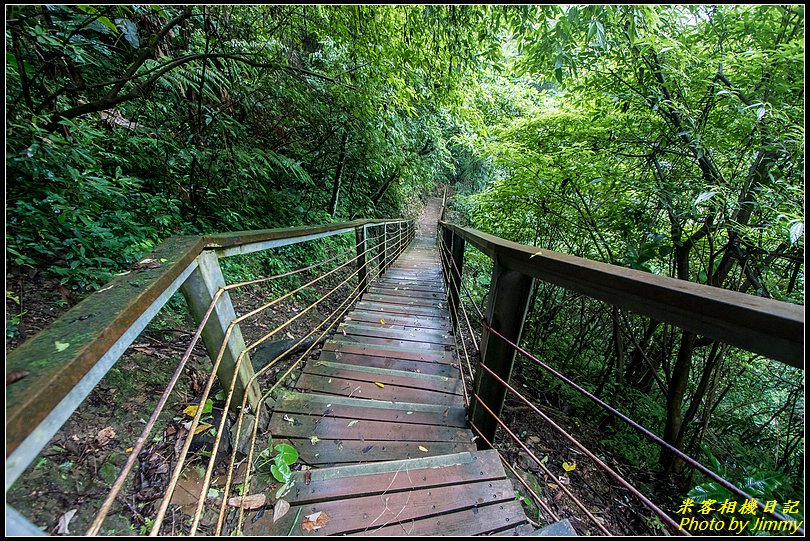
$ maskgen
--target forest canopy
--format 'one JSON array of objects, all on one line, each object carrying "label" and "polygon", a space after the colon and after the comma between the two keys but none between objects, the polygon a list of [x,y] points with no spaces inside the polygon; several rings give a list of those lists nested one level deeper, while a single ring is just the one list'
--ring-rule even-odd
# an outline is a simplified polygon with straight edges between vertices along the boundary
[{"label": "forest canopy", "polygon": [[[293,6],[112,6],[6,6],[6,263],[19,270],[39,269],[76,291],[92,291],[143,257],[168,236],[301,225],[410,214],[440,184],[455,191],[452,219],[510,240],[661,275],[804,305],[804,9],[803,5],[633,6]],[[735,483],[760,480],[763,494],[795,493],[803,488],[804,448],[803,372],[664,324],[540,284],[536,290],[523,339],[535,353],[562,367],[594,392],[628,410],[678,448],[718,463]],[[619,429],[603,444],[628,461],[677,474],[683,464]],[[570,401],[581,415],[590,410],[527,366],[518,373],[548,403]],[[488,282],[484,264],[471,253],[467,265],[482,270],[474,290],[483,298]]]}]

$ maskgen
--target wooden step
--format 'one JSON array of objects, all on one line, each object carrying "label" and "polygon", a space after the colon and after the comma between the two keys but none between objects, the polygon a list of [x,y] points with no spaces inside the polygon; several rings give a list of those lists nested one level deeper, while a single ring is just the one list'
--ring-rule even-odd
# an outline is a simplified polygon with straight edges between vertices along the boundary
[{"label": "wooden step", "polygon": [[[478,451],[369,464],[336,467],[310,471],[308,485],[303,473],[294,474],[294,489],[285,497],[291,505],[290,511],[276,523],[272,523],[272,513],[266,513],[254,523],[252,519],[256,512],[249,512],[245,521],[247,535],[326,535],[469,535],[490,534],[514,528],[528,522],[516,500],[512,486],[506,478],[497,453],[493,451]],[[318,512],[325,513],[329,518],[321,529],[310,531],[304,529],[305,517]]]}]

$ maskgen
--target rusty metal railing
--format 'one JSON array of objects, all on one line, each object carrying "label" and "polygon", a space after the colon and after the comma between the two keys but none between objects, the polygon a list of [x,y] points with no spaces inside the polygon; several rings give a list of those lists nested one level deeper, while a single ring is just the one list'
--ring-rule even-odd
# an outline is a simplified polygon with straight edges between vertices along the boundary
[{"label": "rusty metal railing", "polygon": [[[404,220],[365,220],[333,225],[170,239],[154,252],[141,269],[117,279],[75,307],[48,328],[9,354],[6,370],[28,367],[44,350],[51,354],[47,365],[7,388],[6,423],[6,492],[75,409],[175,292],[182,291],[199,326],[138,439],[133,443],[125,463],[87,533],[97,534],[122,491],[161,417],[171,395],[184,372],[196,344],[203,342],[213,362],[204,390],[177,457],[156,516],[150,517],[152,533],[196,533],[227,419],[236,415],[237,433],[243,429],[243,416],[252,411],[257,421],[253,425],[248,462],[252,459],[265,400],[335,325],[368,286],[404,250],[414,235],[413,222]],[[354,257],[343,254],[300,269],[262,279],[226,285],[218,261],[222,257],[250,253],[348,233],[355,233]],[[216,380],[226,392],[218,427],[205,430],[216,432],[198,504],[188,526],[173,525],[169,530],[162,526],[180,475],[188,466],[189,449]],[[327,279],[340,281],[319,298],[252,344],[245,344],[238,324],[269,310],[304,290],[324,283]],[[327,301],[338,297],[342,298],[330,315],[286,351],[254,373],[248,354]],[[330,264],[336,265],[296,288],[237,318],[227,292],[306,272],[317,272]],[[309,338],[318,335],[311,345],[265,390],[269,370]],[[20,533],[37,529],[14,509],[7,506],[7,531]],[[215,531],[222,534],[237,452],[232,453],[227,483]],[[55,342],[69,345],[51,353]],[[241,526],[244,506],[240,505],[239,520]]]},{"label": "rusty metal railing", "polygon": [[[514,397],[555,432],[564,438],[592,461],[594,465],[644,505],[675,533],[690,535],[673,518],[553,420],[509,381],[516,355],[540,368],[625,423],[693,468],[740,498],[756,501],[758,508],[777,520],[791,521],[764,504],[594,395],[519,345],[534,280],[540,279],[635,311],[776,359],[803,369],[804,323],[803,307],[599,263],[518,244],[478,231],[441,222],[439,235],[441,259],[459,354],[465,358],[458,363],[463,377],[471,388],[464,394],[471,412],[471,427],[488,447],[497,448],[495,441],[496,430],[501,429],[506,439],[521,449],[547,477],[557,478],[504,421],[501,414],[507,394]],[[493,259],[493,271],[486,315],[478,306],[461,278],[467,242]],[[548,504],[522,477],[502,455],[502,460],[550,520],[560,520]],[[612,534],[567,486],[558,484],[562,491],[602,535]],[[481,325],[481,340],[473,326],[473,320]],[[475,312],[471,318],[466,306],[472,306]]]}]

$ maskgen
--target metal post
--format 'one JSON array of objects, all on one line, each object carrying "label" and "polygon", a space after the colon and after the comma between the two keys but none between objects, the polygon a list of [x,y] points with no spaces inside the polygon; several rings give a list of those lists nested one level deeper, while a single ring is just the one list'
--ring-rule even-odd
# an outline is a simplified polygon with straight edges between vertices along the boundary
[{"label": "metal post", "polygon": [[384,243],[383,272],[387,269],[390,264],[390,256],[392,248],[391,243],[393,242],[389,241],[388,228],[389,230],[388,223],[383,224],[384,232]]},{"label": "metal post", "polygon": [[366,225],[357,227],[355,230],[356,236],[356,247],[358,271],[358,278],[361,294],[365,292],[368,286],[367,273],[367,242]]},{"label": "metal post", "polygon": [[[205,250],[197,258],[198,266],[181,287],[181,291],[197,324],[202,321],[216,293],[225,283],[216,255],[213,251]],[[226,291],[220,297],[202,332],[202,339],[209,356],[213,361],[219,353],[229,325],[236,317],[229,295]],[[238,357],[245,349],[245,343],[238,325],[232,330],[216,375],[225,390],[230,387]],[[254,372],[249,356],[245,353],[240,365],[231,405],[232,409],[241,405],[246,386],[253,376]],[[248,403],[255,412],[260,400],[260,390],[255,380],[248,391]]]},{"label": "metal post", "polygon": [[[519,344],[535,278],[505,268],[496,256],[493,262],[493,271],[489,295],[487,319],[492,328],[514,343]],[[513,348],[499,337],[485,329],[482,334],[481,347],[481,362],[505,381],[509,382],[516,353]],[[475,387],[477,396],[496,414],[500,417],[507,390],[490,375],[482,370],[478,370]],[[471,418],[473,423],[489,441],[493,441],[499,423],[474,398],[471,402]]]},{"label": "metal post", "polygon": [[453,234],[451,230],[452,241],[450,246],[451,254],[450,267],[448,270],[449,281],[448,286],[449,290],[451,319],[455,331],[458,327],[458,314],[460,298],[461,279],[461,275],[463,268],[465,241],[458,235]]}]

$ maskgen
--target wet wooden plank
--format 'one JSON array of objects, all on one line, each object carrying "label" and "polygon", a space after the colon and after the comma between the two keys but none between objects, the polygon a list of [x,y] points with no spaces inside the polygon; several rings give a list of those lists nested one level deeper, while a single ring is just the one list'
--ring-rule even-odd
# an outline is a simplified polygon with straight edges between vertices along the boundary
[{"label": "wet wooden plank", "polygon": [[417,351],[449,351],[453,347],[450,345],[442,345],[419,341],[389,338],[382,338],[370,336],[358,336],[351,334],[343,334],[339,332],[333,336],[332,341],[349,344],[359,344],[371,346],[383,346],[399,348],[406,350]]},{"label": "wet wooden plank", "polygon": [[298,414],[282,414],[278,412],[272,416],[268,430],[276,437],[297,438],[308,438],[317,437],[323,440],[339,440],[346,441],[353,440],[410,441],[419,442],[428,447],[427,443],[438,442],[468,442],[472,436],[468,429],[427,424],[417,425],[365,419],[351,419]]},{"label": "wet wooden plank", "polygon": [[449,317],[445,314],[434,316],[416,316],[388,313],[390,314],[381,316],[379,311],[369,311],[357,308],[344,321],[353,321],[373,323],[379,323],[380,319],[384,319],[386,324],[399,325],[406,327],[416,327],[430,329],[447,331],[451,329]]},{"label": "wet wooden plank", "polygon": [[377,295],[383,295],[387,296],[400,295],[408,298],[431,301],[437,302],[438,301],[443,300],[444,296],[442,292],[438,291],[429,291],[412,289],[407,286],[401,288],[398,286],[389,287],[381,286],[374,286],[369,288],[369,293]]},{"label": "wet wooden plank", "polygon": [[414,424],[430,424],[439,426],[466,427],[466,413],[465,408],[426,404],[366,400],[333,396],[290,392],[285,394],[272,408],[275,413],[288,413],[293,417],[298,414],[348,419],[348,420],[361,419]]},{"label": "wet wooden plank", "polygon": [[394,357],[363,355],[323,350],[319,358],[326,361],[333,361],[350,365],[392,369],[402,370],[400,371],[437,375],[448,377],[458,377],[458,369],[446,363],[399,359]]},{"label": "wet wooden plank", "polygon": [[[387,524],[408,522],[427,516],[507,502],[514,499],[514,493],[510,482],[505,480],[469,483],[455,486],[420,488],[412,490],[387,494],[384,498],[377,496],[370,496],[293,506],[287,515],[272,526],[266,535],[285,535],[293,524],[299,506],[303,509],[301,515],[305,516],[319,511],[327,514],[330,518],[329,522],[322,528],[309,533],[309,535],[336,535],[360,532],[368,534],[377,533],[373,530],[385,528]],[[293,527],[293,535],[301,535],[307,533],[301,526],[302,520]],[[502,512],[507,510],[497,507]]]},{"label": "wet wooden plank", "polygon": [[[472,452],[476,450],[476,445],[471,442],[434,442],[429,445],[422,445],[418,442],[399,442],[372,440],[361,441],[357,440],[342,441],[338,440],[326,440],[320,441],[313,445],[309,438],[303,439],[277,438],[274,443],[288,443],[294,446],[299,453],[301,463],[312,466],[323,467],[328,467],[340,464],[354,464],[360,462],[374,462],[436,456],[464,452]],[[429,449],[425,452],[419,449],[420,446]]]},{"label": "wet wooden plank", "polygon": [[400,315],[422,317],[443,317],[448,314],[446,308],[431,308],[408,306],[392,304],[381,305],[380,303],[374,303],[362,300],[356,305],[360,308],[368,312],[372,312],[386,314]]},{"label": "wet wooden plank", "polygon": [[385,287],[408,287],[416,290],[420,290],[432,292],[445,291],[444,280],[433,280],[427,281],[416,279],[415,277],[405,278],[401,278],[386,276],[385,275],[373,283]]},{"label": "wet wooden plank", "polygon": [[515,524],[527,524],[525,515],[517,502],[511,501],[476,507],[458,512],[391,525],[366,530],[353,535],[396,536],[468,536],[492,534],[511,527]]},{"label": "wet wooden plank", "polygon": [[385,326],[379,322],[376,324],[367,324],[356,322],[343,323],[339,327],[337,333],[341,333],[344,331],[348,335],[383,338],[410,341],[423,342],[441,346],[454,344],[452,337],[446,332],[415,328],[407,329],[393,329],[387,320]]},{"label": "wet wooden plank", "polygon": [[381,388],[373,383],[333,377],[332,378],[304,373],[297,382],[297,388],[326,394],[359,398],[403,402],[426,403],[453,406],[463,406],[463,398],[459,395],[432,391],[421,389],[391,385]]},{"label": "wet wooden plank", "polygon": [[447,377],[380,368],[362,367],[327,361],[320,360],[308,362],[304,368],[303,373],[325,377],[375,383],[379,383],[386,386],[400,386],[454,394],[463,394],[460,379]]},{"label": "wet wooden plank", "polygon": [[[310,482],[307,486],[302,472],[293,474],[294,488],[285,499],[294,505],[300,505],[344,498],[360,494],[369,496],[412,489],[416,486],[425,488],[504,479],[502,467],[496,455],[494,463],[483,453],[458,453],[458,454],[412,459],[405,461],[395,461],[355,465],[317,470],[313,470],[310,475]],[[319,477],[320,472],[328,474]]]},{"label": "wet wooden plank", "polygon": [[367,302],[376,302],[388,304],[399,304],[408,306],[425,307],[433,307],[442,308],[446,304],[443,299],[421,299],[401,294],[377,294],[369,292],[364,295],[363,299]]},{"label": "wet wooden plank", "polygon": [[323,349],[329,351],[366,355],[399,358],[401,359],[450,364],[454,364],[456,361],[451,351],[430,351],[426,350],[418,351],[412,349],[378,345],[368,345],[330,340],[324,344]]}]

